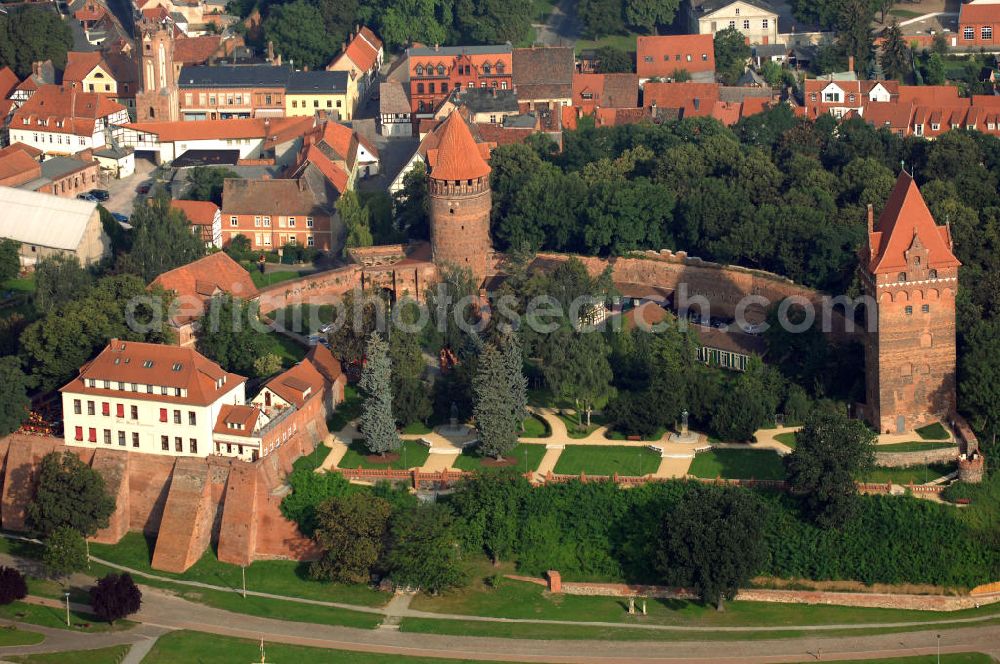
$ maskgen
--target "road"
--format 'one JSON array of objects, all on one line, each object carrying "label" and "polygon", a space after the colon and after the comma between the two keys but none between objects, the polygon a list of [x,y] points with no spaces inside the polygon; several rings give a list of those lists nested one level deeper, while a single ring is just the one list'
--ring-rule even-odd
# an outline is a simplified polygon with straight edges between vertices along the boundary
[{"label": "road", "polygon": [[535,43],[547,45],[573,45],[580,36],[580,26],[577,14],[577,0],[561,0],[554,8],[547,21],[544,25],[535,25],[536,32]]}]

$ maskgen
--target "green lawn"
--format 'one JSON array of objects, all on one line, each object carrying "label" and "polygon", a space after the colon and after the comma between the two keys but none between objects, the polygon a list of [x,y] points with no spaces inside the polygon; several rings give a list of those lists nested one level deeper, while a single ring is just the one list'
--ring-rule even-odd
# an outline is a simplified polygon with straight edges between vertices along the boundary
[{"label": "green lawn", "polygon": [[929,425],[916,429],[916,432],[922,440],[949,440],[950,436],[948,432],[940,422],[936,422]]},{"label": "green lawn", "polygon": [[304,273],[297,271],[283,271],[267,272],[262,274],[256,269],[250,269],[250,273],[255,286],[261,288],[276,284],[285,281],[297,279],[304,274],[308,274],[308,272]]},{"label": "green lawn", "polygon": [[568,436],[573,439],[582,439],[587,437],[601,425],[597,417],[591,416],[591,426],[586,426],[585,415],[583,418],[584,425],[579,424],[576,415],[567,415],[559,412],[558,416],[566,425]]},{"label": "green lawn", "polygon": [[920,465],[897,468],[876,468],[863,476],[864,481],[871,483],[883,483],[906,484],[910,483],[921,484],[930,482],[955,471],[957,463],[935,463],[928,465]]},{"label": "green lawn", "polygon": [[697,453],[688,471],[690,475],[701,478],[750,479],[784,480],[785,472],[781,457],[775,452],[768,450],[713,449],[709,451]]},{"label": "green lawn", "polygon": [[[646,441],[653,442],[661,440],[667,432],[667,429],[663,427],[658,427],[654,433],[646,437],[642,437],[641,440]],[[629,440],[629,436],[622,432],[613,430],[606,431],[605,438],[611,440],[624,441]]]},{"label": "green lawn", "polygon": [[112,647],[89,650],[69,651],[28,655],[5,655],[4,660],[23,664],[65,664],[69,661],[73,664],[119,664],[130,649],[130,646],[114,646]]},{"label": "green lawn", "polygon": [[[255,562],[246,568],[247,589],[293,597],[378,607],[386,601],[386,596],[366,586],[327,583],[311,580],[306,573],[306,564],[288,560],[264,560]],[[197,563],[184,573],[176,574],[154,570],[150,566],[153,542],[147,540],[141,533],[128,533],[117,545],[90,544],[91,553],[96,557],[141,571],[169,578],[201,582],[232,589],[242,588],[241,566],[219,562],[213,550],[207,551]],[[146,579],[136,578],[138,582],[145,583]]]},{"label": "green lawn", "polygon": [[[923,15],[923,12],[920,12],[902,9],[890,9],[888,15],[895,16],[905,20],[918,17]],[[891,22],[887,16],[887,24]]]},{"label": "green lawn", "polygon": [[27,645],[39,644],[45,637],[37,632],[25,631],[14,626],[0,627],[0,647]]},{"label": "green lawn", "polygon": [[[508,456],[517,459],[517,464],[513,468],[520,472],[536,470],[545,452],[545,445],[539,444],[518,444]],[[453,467],[465,471],[475,471],[483,469],[482,459],[474,447],[470,446],[464,449],[462,454],[457,457]]]},{"label": "green lawn", "polygon": [[355,469],[359,467],[369,469],[407,469],[422,466],[426,461],[430,450],[418,441],[412,440],[404,440],[399,451],[399,458],[387,463],[372,462],[367,459],[369,453],[361,439],[355,439],[338,465],[342,468]]},{"label": "green lawn", "polygon": [[[0,618],[13,621],[53,628],[67,629],[65,608],[47,607],[18,601],[11,604],[0,606]],[[73,629],[85,632],[101,632],[122,630],[133,627],[135,623],[124,620],[116,622],[113,626],[101,621],[95,616],[91,614],[72,610],[70,614],[70,621]]]},{"label": "green lawn", "polygon": [[911,442],[898,443],[883,445],[878,445],[874,448],[876,452],[905,452],[924,451],[956,447],[952,442],[948,441],[941,442],[927,441],[909,441]]},{"label": "green lawn", "polygon": [[328,430],[332,432],[337,432],[343,429],[352,421],[358,418],[360,414],[362,402],[362,398],[355,386],[348,384],[344,390],[344,401],[337,405],[334,412],[327,421]]},{"label": "green lawn", "polygon": [[576,52],[579,53],[583,50],[600,48],[604,46],[611,46],[627,53],[634,53],[636,50],[636,39],[639,34],[630,32],[625,34],[608,35],[596,40],[591,40],[581,39],[576,42]]},{"label": "green lawn", "polygon": [[659,466],[661,458],[659,454],[644,447],[626,446],[581,445],[567,445],[560,456],[554,469],[554,473],[576,475],[583,473],[590,475],[612,475],[616,473],[627,476],[636,476],[655,472]]},{"label": "green lawn", "polygon": [[24,293],[34,293],[36,288],[35,278],[33,272],[29,277],[11,279],[0,285],[0,292],[9,290]]},{"label": "green lawn", "polygon": [[779,434],[775,435],[775,439],[793,449],[795,449],[796,445],[796,432],[786,432]]},{"label": "green lawn", "polygon": [[278,355],[281,359],[284,368],[289,368],[302,360],[306,355],[308,349],[293,339],[283,334],[273,331],[265,335],[265,346],[262,353],[272,353]]},{"label": "green lawn", "polygon": [[[259,662],[260,658],[260,641],[231,638],[188,631],[175,631],[160,637],[151,651],[143,660],[143,664],[174,664],[178,662],[196,662],[200,664],[230,664],[236,662]],[[297,661],[312,664],[393,664],[397,662],[404,664],[434,664],[443,660],[418,657],[354,652],[265,643],[266,661],[286,664]],[[471,664],[473,660],[448,659],[447,661],[456,664]]]},{"label": "green lawn", "polygon": [[302,334],[307,335],[317,331],[321,326],[332,322],[335,317],[335,310],[333,305],[296,304],[280,309],[272,311],[266,314],[269,318],[282,325],[285,329]]},{"label": "green lawn", "polygon": [[422,422],[414,422],[404,427],[401,431],[402,434],[411,435],[422,435],[431,433],[432,429]]},{"label": "green lawn", "polygon": [[332,450],[321,442],[316,447],[313,452],[297,459],[292,463],[295,470],[301,469],[314,470],[319,467]]},{"label": "green lawn", "polygon": [[619,597],[604,597],[550,594],[540,585],[506,579],[496,588],[486,585],[483,578],[477,578],[468,588],[435,596],[420,594],[415,596],[410,605],[412,609],[441,613],[508,618],[620,623],[624,626],[635,623],[683,627],[769,627],[783,625],[806,626],[834,624],[855,625],[939,620],[1000,614],[1000,607],[989,607],[956,612],[935,612],[740,601],[727,602],[723,613],[699,601],[647,599],[647,616],[630,616],[627,612],[627,599]]},{"label": "green lawn", "polygon": [[[934,656],[930,655],[867,660],[868,664],[936,664],[938,660],[941,664],[995,664],[995,659],[983,653],[962,653],[948,654],[941,654],[939,660]],[[858,660],[836,660],[827,664],[846,664],[851,661],[856,664]]]},{"label": "green lawn", "polygon": [[556,0],[532,0],[532,22],[537,23],[545,23],[557,3]]},{"label": "green lawn", "polygon": [[523,422],[523,430],[520,434],[520,438],[542,438],[551,436],[551,431],[547,423],[542,419],[533,415],[529,415]]}]

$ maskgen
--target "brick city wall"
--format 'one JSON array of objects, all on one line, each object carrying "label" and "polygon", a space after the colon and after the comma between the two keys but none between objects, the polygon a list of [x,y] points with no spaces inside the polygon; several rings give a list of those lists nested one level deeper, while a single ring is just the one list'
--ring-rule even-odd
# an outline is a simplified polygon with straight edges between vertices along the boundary
[{"label": "brick city wall", "polygon": [[[765,589],[745,589],[738,592],[736,599],[744,601],[772,602],[817,605],[828,605],[932,611],[957,611],[1000,602],[1000,591],[978,592],[974,595],[939,595],[892,593],[840,592],[816,590]],[[552,581],[548,584],[552,591],[570,595],[674,599],[696,599],[698,595],[684,589],[659,586],[629,584],[567,582],[556,573],[550,572],[550,578],[559,579],[560,590],[554,589]]]},{"label": "brick city wall", "polygon": [[[776,305],[785,298],[794,296],[815,303],[818,321],[821,314],[823,294],[772,273],[733,266],[722,265],[687,256],[686,251],[673,252],[665,250],[659,252],[650,251],[626,257],[607,259],[592,257],[576,256],[593,276],[601,274],[606,268],[611,267],[613,281],[661,287],[675,291],[674,306],[682,304],[682,289],[692,311],[699,311],[698,298],[703,298],[709,302],[712,316],[735,317],[738,305],[748,294],[766,299],[767,303],[751,301],[745,302],[745,316],[748,322],[760,322],[764,320],[768,306]],[[534,263],[535,267],[550,269],[572,257],[565,254],[539,253]],[[837,308],[831,318],[833,322],[832,334],[837,338],[846,335],[842,306]]]},{"label": "brick city wall", "polygon": [[331,298],[341,296],[348,291],[359,286],[361,281],[361,265],[349,265],[343,267],[310,275],[298,280],[279,283],[261,290],[258,300],[261,312],[268,312],[291,305],[316,302],[329,302]]}]

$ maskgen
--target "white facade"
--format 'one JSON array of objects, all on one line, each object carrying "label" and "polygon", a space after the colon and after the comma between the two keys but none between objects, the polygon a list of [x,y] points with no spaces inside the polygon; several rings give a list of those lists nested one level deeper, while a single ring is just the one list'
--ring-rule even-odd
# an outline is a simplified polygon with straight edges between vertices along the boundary
[{"label": "white facade", "polygon": [[[64,390],[62,396],[65,441],[67,445],[115,449],[169,456],[188,456],[205,457],[214,452],[213,430],[223,404],[239,405],[245,402],[245,384],[241,380],[211,404],[204,406],[183,403],[184,398],[163,393],[176,388],[96,381],[86,394]],[[107,385],[107,395],[101,394],[103,385]]]},{"label": "white facade", "polygon": [[11,123],[9,133],[11,142],[20,142],[43,151],[45,154],[62,155],[71,155],[83,150],[100,148],[106,145],[105,129],[108,123],[112,124],[129,122],[128,111],[123,109],[104,118],[98,118],[95,123],[93,133],[88,135],[75,134],[65,131],[61,131],[61,127],[49,125],[36,125]]},{"label": "white facade", "polygon": [[261,158],[265,140],[264,136],[223,139],[214,138],[206,139],[182,139],[174,141],[160,141],[158,135],[119,126],[114,129],[116,142],[123,147],[130,147],[137,151],[150,151],[158,154],[160,163],[172,161],[189,150],[239,150],[239,159],[256,159]]},{"label": "white facade", "polygon": [[754,5],[750,3],[737,0],[712,12],[703,14],[692,13],[691,27],[694,32],[713,35],[728,28],[735,28],[745,35],[750,44],[771,44],[778,43],[778,15],[774,12]]}]

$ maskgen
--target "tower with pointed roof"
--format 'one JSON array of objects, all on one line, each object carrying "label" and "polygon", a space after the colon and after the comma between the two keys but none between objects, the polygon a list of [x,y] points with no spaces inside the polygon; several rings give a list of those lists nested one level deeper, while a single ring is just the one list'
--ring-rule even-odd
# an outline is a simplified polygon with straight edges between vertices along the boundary
[{"label": "tower with pointed roof", "polygon": [[869,324],[866,333],[865,352],[867,420],[881,432],[905,432],[933,421],[947,419],[956,409],[956,326],[955,303],[960,263],[954,254],[949,225],[937,226],[912,176],[904,171],[900,175],[887,203],[876,223],[869,205],[867,242],[861,253],[860,274],[865,292],[869,299]]},{"label": "tower with pointed roof", "polygon": [[137,24],[137,37],[140,62],[139,76],[141,83],[136,93],[136,117],[139,122],[158,121],[177,121],[179,117],[179,96],[174,67],[174,24],[168,20],[160,21],[143,17]]},{"label": "tower with pointed roof", "polygon": [[487,162],[489,155],[489,144],[475,142],[467,123],[459,112],[453,112],[440,127],[438,145],[428,151],[431,242],[433,261],[441,266],[447,264],[470,269],[479,284],[486,275],[492,250],[489,232],[491,204],[490,168]]}]

